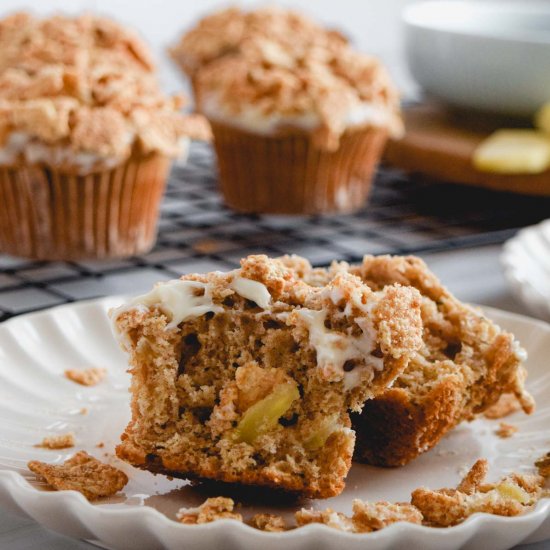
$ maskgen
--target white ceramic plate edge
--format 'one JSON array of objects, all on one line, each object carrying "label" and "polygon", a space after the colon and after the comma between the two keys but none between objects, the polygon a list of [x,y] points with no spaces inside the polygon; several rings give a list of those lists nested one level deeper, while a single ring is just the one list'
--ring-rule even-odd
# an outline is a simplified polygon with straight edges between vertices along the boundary
[{"label": "white ceramic plate edge", "polygon": [[[229,548],[260,548],[267,550],[284,547],[289,550],[336,548],[363,549],[367,546],[373,549],[383,549],[406,543],[409,549],[431,549],[482,548],[486,550],[508,548],[521,542],[533,542],[550,537],[550,499],[542,499],[534,510],[523,516],[507,518],[477,513],[460,525],[446,529],[436,529],[404,523],[395,524],[378,532],[359,535],[345,533],[316,524],[282,533],[265,533],[238,522],[227,520],[196,526],[190,526],[179,524],[150,507],[130,507],[126,510],[112,509],[91,504],[79,493],[72,491],[53,492],[37,491],[21,475],[9,470],[0,470],[0,505],[15,512],[29,516],[48,528],[76,538],[95,539],[110,547],[139,549],[170,548],[184,547],[188,550],[218,547]],[[111,298],[71,304],[24,316],[25,320],[31,320],[35,316],[46,316],[61,309],[90,309],[104,310],[118,303],[119,298]],[[508,319],[517,323],[536,325],[550,333],[550,325],[522,316],[486,308],[488,315],[502,321]],[[21,316],[0,325],[0,330],[4,326],[21,321]]]}]

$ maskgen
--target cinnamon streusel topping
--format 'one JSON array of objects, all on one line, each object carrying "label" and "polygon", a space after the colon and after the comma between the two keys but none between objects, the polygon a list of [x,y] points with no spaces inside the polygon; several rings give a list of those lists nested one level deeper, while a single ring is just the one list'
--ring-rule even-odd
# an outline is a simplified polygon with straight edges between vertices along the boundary
[{"label": "cinnamon streusel topping", "polygon": [[398,95],[384,67],[373,57],[354,51],[339,33],[323,29],[308,19],[289,11],[266,9],[246,13],[236,9],[230,9],[206,18],[181,39],[181,43],[172,52],[185,71],[193,77],[198,108],[210,118],[235,121],[248,128],[265,125],[266,120],[273,120],[271,131],[295,126],[312,131],[315,144],[321,148],[333,150],[338,149],[340,136],[350,127],[371,125],[385,127],[395,135],[401,131]]},{"label": "cinnamon streusel topping", "polygon": [[[24,13],[17,13],[0,20],[0,147],[14,149],[13,136],[19,136],[18,143],[38,143],[48,146],[60,146],[75,153],[90,153],[98,156],[124,159],[136,143],[146,152],[153,151],[170,156],[179,155],[179,140],[187,134],[187,118],[177,111],[183,102],[181,97],[167,97],[160,91],[149,49],[135,34],[109,19],[90,15],[75,17],[55,16],[43,19]],[[168,127],[160,140],[156,134],[160,125]],[[143,121],[156,123],[156,131]]]}]

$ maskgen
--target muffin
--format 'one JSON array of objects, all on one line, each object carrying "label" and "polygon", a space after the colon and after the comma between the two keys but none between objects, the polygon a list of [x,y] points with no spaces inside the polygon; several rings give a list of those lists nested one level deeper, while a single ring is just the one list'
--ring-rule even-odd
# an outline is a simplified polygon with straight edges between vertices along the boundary
[{"label": "muffin", "polygon": [[292,12],[269,9],[246,13],[232,9],[207,18],[182,38],[172,54],[192,80],[197,109],[207,117],[212,127],[219,168],[221,189],[229,206],[241,212],[308,214],[355,211],[363,206],[367,197],[373,173],[388,136],[398,136],[402,129],[398,95],[383,66],[374,58],[354,51],[340,34],[322,28],[307,19]]},{"label": "muffin", "polygon": [[471,420],[488,409],[503,395],[513,394],[525,413],[533,412],[534,402],[524,386],[526,372],[523,363],[527,355],[514,336],[494,324],[479,311],[461,302],[446,289],[421,259],[411,256],[365,256],[361,264],[334,262],[328,270],[321,268],[312,269],[308,262],[291,257],[280,258],[282,262],[293,267],[308,284],[323,286],[342,273],[356,276],[374,292],[396,285],[417,290],[421,296],[421,315],[423,324],[422,345],[390,387],[374,399],[366,401],[361,413],[352,415],[352,424],[357,436],[354,460],[381,466],[399,466],[407,463],[433,447],[461,421]]},{"label": "muffin", "polygon": [[350,426],[349,409],[358,411],[365,401],[382,393],[405,368],[421,342],[420,295],[416,289],[394,285],[375,293],[357,277],[345,273],[319,288],[306,284],[292,267],[264,256],[250,256],[241,261],[241,268],[227,273],[190,274],[181,279],[158,284],[150,293],[136,298],[111,313],[116,335],[130,358],[132,381],[132,418],[116,451],[118,457],[141,469],[180,477],[213,479],[227,482],[274,487],[311,497],[326,498],[341,493],[351,462],[355,438]]},{"label": "muffin", "polygon": [[108,19],[86,15],[74,18],[59,16],[41,19],[21,12],[0,20],[0,252],[44,260],[117,257],[147,252],[155,242],[159,204],[172,158],[186,153],[189,121],[178,112],[182,102],[181,97],[166,97],[161,93],[148,49],[134,34]]}]

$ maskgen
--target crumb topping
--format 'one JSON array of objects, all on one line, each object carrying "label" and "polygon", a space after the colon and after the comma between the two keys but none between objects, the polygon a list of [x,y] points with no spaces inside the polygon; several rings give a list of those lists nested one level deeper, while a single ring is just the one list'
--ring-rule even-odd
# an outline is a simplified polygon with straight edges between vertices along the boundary
[{"label": "crumb topping", "polygon": [[107,376],[107,369],[94,367],[87,369],[67,369],[64,374],[67,379],[84,386],[94,386],[100,383]]},{"label": "crumb topping", "polygon": [[197,508],[182,508],[177,512],[177,517],[180,522],[186,524],[201,524],[210,522],[221,519],[233,519],[238,521],[242,521],[242,515],[238,513],[234,512],[234,502],[231,498],[221,497],[208,498],[208,499]]},{"label": "crumb topping", "polygon": [[183,35],[178,43],[170,51],[175,60],[181,65],[188,75],[192,76],[196,70],[214,60],[246,48],[250,40],[261,38],[284,44],[289,48],[325,47],[329,44],[345,44],[348,40],[336,30],[327,29],[294,11],[270,6],[247,12],[235,6],[214,13],[199,20],[196,26]]},{"label": "crumb topping", "polygon": [[[196,119],[189,123],[185,117],[177,112],[182,103],[182,97],[166,97],[161,91],[155,74],[153,61],[148,48],[134,33],[107,18],[88,15],[76,17],[55,16],[42,19],[26,13],[17,13],[0,20],[0,131],[1,145],[6,146],[11,133],[23,133],[28,139],[49,145],[64,146],[75,153],[86,152],[103,157],[126,158],[136,142],[146,152],[153,151],[170,156],[179,154],[178,141],[187,134],[188,124],[197,126]],[[168,124],[170,129],[161,138],[150,136]],[[157,129],[150,130],[143,121],[152,121]]]},{"label": "crumb topping", "polygon": [[322,523],[330,527],[340,530],[355,533],[366,533],[382,529],[396,522],[403,521],[418,524],[422,524],[422,515],[416,507],[408,503],[392,503],[383,501],[372,503],[354,499],[353,504],[353,515],[349,517],[342,513],[328,509],[320,511],[302,509],[295,513],[295,518],[298,526],[314,523]]},{"label": "crumb topping", "polygon": [[28,462],[28,468],[40,478],[47,482],[50,486],[57,490],[75,490],[81,493],[90,501],[96,500],[102,497],[112,496],[121,490],[128,482],[127,476],[121,471],[114,467],[101,462],[84,451],[80,451],[61,465],[53,465],[38,461],[32,461]]},{"label": "crumb topping", "polygon": [[286,525],[283,517],[277,515],[271,514],[255,514],[251,519],[249,523],[251,526],[257,529],[268,532],[281,532],[286,530]]},{"label": "crumb topping", "polygon": [[535,462],[535,466],[537,467],[539,473],[542,477],[546,478],[550,477],[550,452],[549,452]]},{"label": "crumb topping", "polygon": [[180,43],[173,51],[173,55],[193,78],[199,109],[212,119],[232,120],[251,128],[261,129],[271,119],[269,131],[277,131],[295,127],[313,131],[313,140],[318,147],[329,150],[337,150],[340,137],[348,127],[370,125],[387,127],[390,132],[398,135],[402,128],[399,112],[399,98],[387,72],[377,59],[353,50],[340,34],[322,28],[307,18],[290,11],[271,9],[243,12],[235,8],[207,17],[183,37]]},{"label": "crumb topping", "polygon": [[497,430],[495,430],[496,435],[503,439],[511,437],[518,431],[518,427],[509,423],[501,422]]},{"label": "crumb topping", "polygon": [[40,444],[37,444],[36,447],[40,447],[50,449],[62,449],[74,447],[75,443],[75,439],[72,433],[58,435],[45,437]]},{"label": "crumb topping", "polygon": [[496,483],[489,484],[484,482],[488,467],[486,459],[480,459],[474,465],[456,489],[447,489],[433,490],[420,488],[413,491],[411,501],[423,514],[425,523],[438,527],[448,527],[460,523],[474,513],[481,512],[504,516],[517,516],[529,510],[541,497],[543,480],[542,476],[532,475],[510,474]]}]

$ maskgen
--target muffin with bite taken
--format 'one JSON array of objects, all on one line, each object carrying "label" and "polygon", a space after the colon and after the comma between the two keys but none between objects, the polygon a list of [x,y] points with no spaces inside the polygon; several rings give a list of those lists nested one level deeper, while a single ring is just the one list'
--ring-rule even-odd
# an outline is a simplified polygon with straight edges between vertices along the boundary
[{"label": "muffin with bite taken", "polygon": [[159,204],[172,158],[186,153],[190,122],[179,112],[181,97],[167,97],[160,91],[149,50],[136,35],[108,19],[86,15],[74,18],[61,16],[41,19],[22,12],[0,20],[0,252],[38,259],[60,259],[67,260],[127,256],[145,252],[154,245]]},{"label": "muffin with bite taken", "polygon": [[400,134],[402,128],[398,95],[385,69],[375,58],[353,50],[341,35],[321,28],[302,16],[279,10],[261,10],[244,14],[237,10],[228,10],[217,15],[209,25],[204,21],[186,35],[172,53],[192,80],[197,107],[208,119],[212,127],[218,160],[221,187],[227,203],[242,212],[308,214],[356,211],[365,204],[374,170],[388,136]]}]

